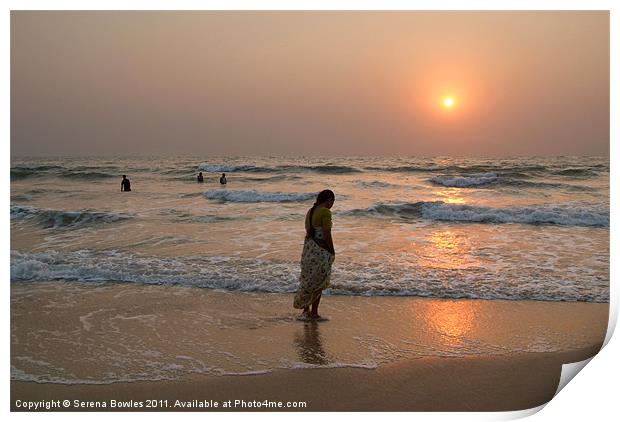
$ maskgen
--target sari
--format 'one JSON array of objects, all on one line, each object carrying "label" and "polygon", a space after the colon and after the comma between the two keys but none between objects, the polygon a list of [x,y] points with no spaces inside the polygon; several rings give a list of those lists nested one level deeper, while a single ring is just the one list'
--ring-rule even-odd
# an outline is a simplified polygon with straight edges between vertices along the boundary
[{"label": "sari", "polygon": [[330,285],[331,268],[334,261],[334,256],[325,248],[320,245],[323,240],[322,233],[322,228],[315,227],[315,238],[305,238],[301,259],[301,271],[299,279],[300,284],[293,303],[294,308],[301,309],[308,307],[321,295],[322,291]]}]

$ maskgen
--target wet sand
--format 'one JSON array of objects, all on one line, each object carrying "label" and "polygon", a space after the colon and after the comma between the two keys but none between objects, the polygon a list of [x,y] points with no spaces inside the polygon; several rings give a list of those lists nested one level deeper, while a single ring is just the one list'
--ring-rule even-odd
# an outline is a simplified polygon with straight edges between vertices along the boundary
[{"label": "wet sand", "polygon": [[[429,358],[391,364],[374,370],[350,368],[322,369],[280,370],[270,374],[251,376],[191,377],[182,381],[121,383],[110,385],[80,385],[74,386],[20,382],[11,382],[11,410],[23,410],[15,407],[15,401],[70,400],[73,407],[53,410],[73,410],[206,411],[386,411],[508,411],[534,408],[552,399],[559,382],[562,363],[582,360],[596,353],[601,346],[591,348],[569,353],[553,353],[506,357]],[[142,402],[146,405],[146,400],[166,400],[169,407],[143,408],[76,408],[73,404],[74,400],[85,402],[106,401],[110,406],[111,400]],[[305,408],[244,407],[240,405],[224,409],[223,402],[241,400],[249,403],[255,401],[306,402]],[[177,399],[182,402],[201,401],[215,401],[220,404],[217,408],[191,408],[175,407]]]},{"label": "wet sand", "polygon": [[[52,410],[218,410],[275,410],[279,408],[234,405],[234,401],[305,401],[306,407],[279,410],[328,411],[458,411],[504,411],[531,408],[549,401],[558,387],[562,364],[587,359],[600,349],[607,326],[608,304],[523,301],[450,300],[403,297],[357,297],[325,296],[320,312],[330,320],[322,323],[298,322],[290,305],[293,295],[281,294],[234,293],[204,289],[107,283],[98,285],[52,282],[48,283],[11,283],[11,409],[23,410],[16,401],[71,400],[71,407]],[[167,400],[168,407],[110,407],[112,400],[146,404],[146,400]],[[73,401],[107,403],[107,408],[75,408]],[[219,403],[219,407],[195,407],[206,400]],[[175,401],[188,402],[192,407],[177,407]],[[233,408],[222,407],[230,399]]]}]

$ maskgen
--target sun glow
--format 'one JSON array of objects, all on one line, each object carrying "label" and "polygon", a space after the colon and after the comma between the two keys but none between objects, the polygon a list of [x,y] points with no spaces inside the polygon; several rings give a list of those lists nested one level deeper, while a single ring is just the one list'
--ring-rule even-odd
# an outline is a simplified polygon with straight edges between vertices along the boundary
[{"label": "sun glow", "polygon": [[453,97],[447,97],[443,99],[443,103],[442,101],[444,107],[449,109],[454,107],[453,106],[455,105],[455,101]]}]

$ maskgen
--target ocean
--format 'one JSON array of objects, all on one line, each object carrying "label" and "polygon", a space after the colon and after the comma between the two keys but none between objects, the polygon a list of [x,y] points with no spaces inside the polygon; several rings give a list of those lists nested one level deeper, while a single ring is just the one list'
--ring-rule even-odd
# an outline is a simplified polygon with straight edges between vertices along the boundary
[{"label": "ocean", "polygon": [[[332,189],[336,196],[333,212],[333,237],[337,254],[328,295],[397,296],[553,301],[609,302],[609,158],[598,157],[510,158],[502,159],[386,157],[309,158],[301,157],[160,157],[144,158],[102,157],[96,158],[12,158],[11,163],[11,281],[15,283],[47,281],[112,282],[164,285],[251,292],[292,293],[296,290],[304,231],[304,216],[320,189]],[[132,192],[120,192],[120,183],[123,173],[131,180]],[[220,173],[225,172],[229,183],[224,187],[219,184]],[[205,175],[205,183],[195,182],[199,170]]]}]

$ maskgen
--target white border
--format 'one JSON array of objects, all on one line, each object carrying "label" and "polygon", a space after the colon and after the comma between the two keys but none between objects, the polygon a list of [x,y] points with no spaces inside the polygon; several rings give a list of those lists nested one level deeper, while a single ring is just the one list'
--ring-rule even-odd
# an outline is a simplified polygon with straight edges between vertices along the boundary
[{"label": "white border", "polygon": [[[409,1],[399,0],[351,1],[301,0],[297,1],[271,0],[227,0],[206,1],[190,0],[166,1],[125,0],[95,1],[86,2],[63,0],[54,2],[38,0],[5,0],[5,13],[2,17],[2,56],[5,60],[1,72],[3,78],[2,151],[5,162],[2,187],[4,210],[9,209],[10,181],[8,169],[10,165],[10,94],[9,58],[10,54],[10,10],[245,10],[445,10],[611,10],[611,116],[618,116],[618,76],[620,72],[618,64],[620,9],[616,2],[609,0],[569,1],[536,0],[476,1]],[[618,365],[617,358],[620,354],[617,339],[610,338],[612,330],[608,330],[607,345],[568,386],[541,411],[532,416],[533,420],[582,419],[589,418],[606,420],[617,408]],[[615,166],[618,152],[614,141],[618,141],[618,120],[611,119],[610,159],[611,163],[611,247],[610,274],[612,282],[610,306],[610,328],[615,327],[618,312],[617,271],[613,257],[618,250],[618,244],[614,214],[618,204]],[[6,345],[2,350],[3,361],[2,370],[3,413],[9,414],[9,323],[10,319],[9,306],[9,223],[2,224],[2,237],[4,256],[2,267],[5,281],[2,333]],[[531,414],[534,410],[522,412],[475,413],[387,413],[379,417],[409,421],[412,417],[418,420],[496,420],[511,419]],[[238,416],[289,422],[291,418],[303,420],[346,417],[340,414],[298,414],[260,413],[256,414],[234,414]],[[60,420],[92,418],[95,414],[24,414],[12,413],[10,417],[18,420],[42,417]],[[235,415],[225,414],[183,414],[183,418],[202,420],[206,418],[223,420]],[[98,415],[102,418],[135,418],[139,415],[116,413]],[[166,414],[148,414],[139,416],[164,420],[173,416]],[[354,418],[379,416],[353,414]]]}]

